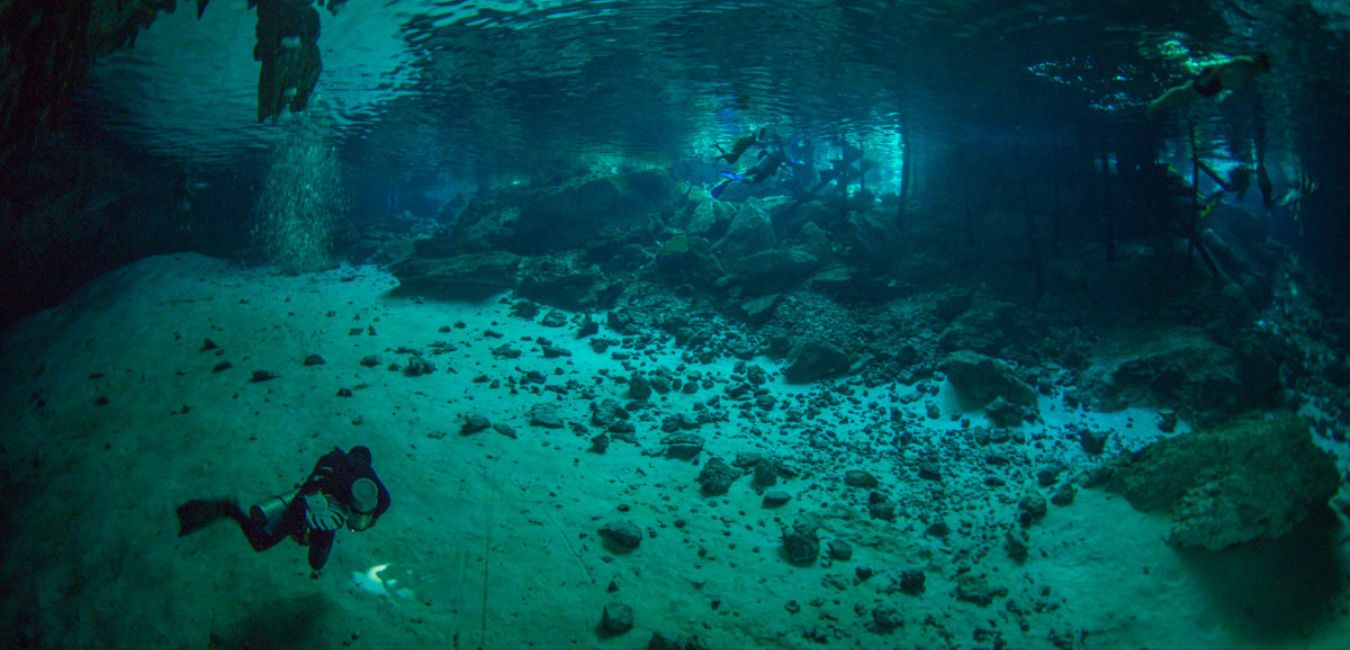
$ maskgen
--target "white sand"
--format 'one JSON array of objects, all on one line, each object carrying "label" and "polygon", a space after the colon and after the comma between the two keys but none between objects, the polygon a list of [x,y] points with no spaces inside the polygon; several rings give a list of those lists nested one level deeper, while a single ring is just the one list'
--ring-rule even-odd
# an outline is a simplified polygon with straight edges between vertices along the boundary
[{"label": "white sand", "polygon": [[[528,426],[528,409],[541,401],[555,402],[569,423],[589,421],[587,390],[625,402],[625,385],[596,375],[628,376],[619,361],[594,353],[572,333],[512,317],[505,303],[446,304],[387,297],[396,280],[369,267],[295,279],[189,254],[148,259],[99,279],[65,304],[21,323],[0,347],[6,544],[1,550],[5,625],[21,610],[41,621],[47,647],[518,648],[645,648],[652,631],[698,635],[712,648],[809,648],[804,630],[823,629],[835,648],[979,647],[974,630],[997,630],[1012,648],[1048,648],[1052,629],[1073,637],[1086,629],[1085,648],[1344,648],[1350,631],[1344,615],[1308,627],[1308,634],[1268,634],[1261,621],[1316,605],[1343,608],[1345,600],[1277,593],[1284,572],[1264,582],[1252,553],[1189,561],[1163,543],[1166,519],[1138,514],[1123,501],[1088,489],[1031,528],[1032,559],[1020,566],[1007,559],[1000,541],[1026,483],[973,491],[977,481],[918,482],[908,466],[899,471],[886,434],[869,444],[869,426],[908,386],[875,391],[804,425],[784,425],[784,402],[817,394],[771,382],[781,402],[764,423],[733,417],[697,431],[710,441],[700,461],[754,448],[792,459],[815,454],[814,473],[779,484],[795,498],[778,510],[765,510],[745,477],[724,497],[705,499],[694,480],[702,464],[642,455],[639,447],[616,441],[604,455],[588,452],[590,435]],[[394,505],[371,531],[341,533],[323,575],[311,580],[303,548],[289,542],[256,554],[229,521],[178,539],[173,508],[188,498],[232,493],[247,501],[288,490],[332,446],[368,445]],[[838,488],[843,468],[870,469],[905,512],[922,498],[943,500],[953,532],[945,541],[923,534],[927,524],[902,515],[895,524],[867,518],[866,491]],[[779,554],[779,527],[804,512],[822,515],[822,540],[843,537],[855,547],[853,560],[806,568],[790,566]],[[1083,420],[1122,431],[1115,444],[1135,446],[1155,433],[1149,412],[1102,415],[1064,412],[1048,400],[1043,409],[1050,423]],[[960,557],[992,547],[974,567],[1011,592],[986,608],[953,598]],[[627,518],[655,534],[629,555],[611,554],[595,533],[607,521]],[[639,439],[650,449],[660,440],[659,413],[685,413],[718,388],[691,396],[669,395],[637,420]],[[411,378],[383,366],[409,357],[391,350],[401,345],[429,352],[432,341],[450,341],[458,351],[430,357],[438,372]],[[877,450],[852,459],[801,445],[802,428],[831,429],[844,442]],[[637,626],[626,635],[601,639],[597,631],[601,608],[611,600],[631,604]],[[546,372],[551,386],[576,379],[584,389],[511,393],[505,381],[533,368]],[[927,590],[919,596],[880,594],[891,572],[918,567],[927,571]],[[492,431],[459,436],[460,417],[471,411],[515,426],[518,440]],[[906,625],[886,635],[867,630],[871,609],[881,603],[900,609]],[[917,401],[903,408],[924,424],[916,435],[940,437],[957,428],[948,418],[927,421]],[[575,355],[547,360],[524,337],[546,336]],[[1018,451],[1032,456],[1067,453],[1073,446],[1051,438]],[[1024,632],[1007,609],[1009,601],[1028,611],[1039,603],[1054,610],[1027,614]],[[636,363],[680,365],[674,345]],[[525,352],[518,360],[497,360],[489,351],[505,342]],[[273,382],[249,383],[258,368],[281,373]],[[873,567],[878,575],[855,585],[857,566]],[[504,381],[500,389],[472,381],[479,374]],[[701,369],[725,379],[732,362]],[[321,353],[327,365],[302,366],[309,353]],[[384,362],[372,369],[358,363],[372,353]],[[206,337],[224,352],[200,350]],[[468,328],[436,331],[461,320]],[[222,359],[235,367],[212,373]]]}]

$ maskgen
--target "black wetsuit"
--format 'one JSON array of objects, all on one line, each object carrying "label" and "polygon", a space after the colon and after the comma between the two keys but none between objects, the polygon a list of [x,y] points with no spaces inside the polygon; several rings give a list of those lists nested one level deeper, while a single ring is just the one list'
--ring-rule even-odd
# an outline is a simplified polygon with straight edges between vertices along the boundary
[{"label": "black wetsuit", "polygon": [[325,565],[337,531],[312,530],[307,523],[305,496],[320,494],[331,496],[349,513],[353,511],[352,484],[362,478],[372,479],[378,489],[378,503],[372,514],[372,523],[390,507],[391,496],[372,468],[369,449],[359,445],[348,452],[336,447],[317,461],[312,472],[282,513],[269,521],[245,511],[232,501],[192,501],[179,508],[180,536],[197,530],[217,516],[228,516],[238,523],[254,549],[258,551],[269,549],[288,537],[308,546],[308,560],[312,569],[318,571]]}]

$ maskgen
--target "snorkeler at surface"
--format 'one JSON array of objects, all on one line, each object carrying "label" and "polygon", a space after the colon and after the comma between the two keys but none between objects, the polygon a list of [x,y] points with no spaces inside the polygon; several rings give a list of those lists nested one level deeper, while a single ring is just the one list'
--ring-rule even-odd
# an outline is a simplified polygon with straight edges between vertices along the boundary
[{"label": "snorkeler at surface", "polygon": [[1236,91],[1250,85],[1257,74],[1269,71],[1270,63],[1267,54],[1261,53],[1254,56],[1237,57],[1221,63],[1203,68],[1196,77],[1184,84],[1170,89],[1149,104],[1147,110],[1148,120],[1154,120],[1158,113],[1178,107],[1200,99],[1212,98],[1225,90]]}]

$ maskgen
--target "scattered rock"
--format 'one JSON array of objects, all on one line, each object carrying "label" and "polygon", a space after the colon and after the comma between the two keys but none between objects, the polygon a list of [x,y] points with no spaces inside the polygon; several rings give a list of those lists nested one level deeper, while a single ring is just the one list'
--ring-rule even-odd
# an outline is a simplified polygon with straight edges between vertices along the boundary
[{"label": "scattered rock", "polygon": [[875,630],[879,632],[885,632],[903,625],[903,621],[901,616],[899,610],[893,607],[884,605],[873,608],[871,613]]},{"label": "scattered rock", "polygon": [[1018,502],[1018,509],[1017,520],[1023,527],[1028,526],[1038,521],[1044,517],[1048,511],[1048,506],[1045,497],[1038,492],[1031,491]]},{"label": "scattered rock", "polygon": [[251,376],[250,383],[257,383],[271,380],[281,377],[278,373],[266,370],[254,370]]},{"label": "scattered rock", "polygon": [[784,378],[791,383],[806,383],[840,376],[849,369],[851,362],[842,350],[828,341],[813,339],[799,344],[791,354],[791,361],[784,371]]},{"label": "scattered rock", "polygon": [[614,547],[626,551],[630,551],[637,548],[643,538],[642,530],[635,524],[627,520],[623,520],[615,522],[609,522],[599,530],[599,534]]},{"label": "scattered rock", "polygon": [[410,377],[417,377],[433,373],[436,370],[434,364],[417,356],[411,356],[403,369],[403,374]]},{"label": "scattered rock", "polygon": [[1003,587],[992,587],[984,576],[967,573],[958,578],[956,594],[957,598],[961,600],[983,606],[991,604],[996,597],[1006,596],[1008,590]]},{"label": "scattered rock", "polygon": [[717,496],[726,493],[735,479],[739,477],[740,472],[720,459],[714,458],[704,465],[697,479],[701,487],[701,492],[707,496]]},{"label": "scattered rock", "polygon": [[1087,454],[1092,455],[1099,455],[1103,453],[1111,433],[1110,431],[1099,431],[1086,427],[1082,427],[1079,431],[1079,440],[1082,447]]},{"label": "scattered rock", "polygon": [[601,626],[602,632],[606,635],[621,635],[631,630],[634,625],[632,608],[626,604],[618,603],[610,603],[605,606],[602,615]]},{"label": "scattered rock", "polygon": [[845,472],[844,479],[844,484],[852,487],[871,488],[876,488],[879,484],[878,479],[870,473],[864,470],[850,469]]},{"label": "scattered rock", "polygon": [[530,415],[530,425],[540,427],[554,429],[564,428],[565,424],[558,412],[558,406],[550,403],[540,403],[535,405],[531,408]]},{"label": "scattered rock", "polygon": [[819,555],[820,549],[820,542],[814,525],[798,523],[789,528],[783,528],[782,537],[783,548],[790,563],[799,566],[807,566],[815,563]]},{"label": "scattered rock", "polygon": [[491,422],[483,415],[474,413],[466,415],[460,429],[461,435],[468,435],[484,431],[492,426]]}]

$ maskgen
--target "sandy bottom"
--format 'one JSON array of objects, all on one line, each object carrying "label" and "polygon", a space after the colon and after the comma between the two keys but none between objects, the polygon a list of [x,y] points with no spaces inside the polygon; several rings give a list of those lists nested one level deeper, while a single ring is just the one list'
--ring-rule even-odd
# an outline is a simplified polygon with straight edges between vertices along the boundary
[{"label": "sandy bottom", "polygon": [[[59,648],[645,648],[651,634],[698,636],[710,648],[900,648],[993,647],[998,637],[1014,648],[1103,648],[1345,648],[1350,635],[1341,586],[1348,554],[1339,521],[1288,538],[1224,554],[1182,555],[1164,544],[1167,521],[1135,512],[1122,500],[1089,489],[1030,528],[1031,558],[1017,565],[1002,551],[1002,534],[1033,479],[1017,474],[998,490],[964,478],[957,466],[940,482],[913,479],[912,458],[875,436],[876,413],[896,406],[923,424],[916,436],[941,437],[958,429],[948,394],[902,403],[911,386],[865,390],[789,427],[782,407],[755,417],[731,407],[732,417],[700,428],[708,447],[695,462],[642,454],[658,447],[661,415],[687,413],[723,389],[662,396],[636,418],[640,446],[615,441],[603,455],[589,451],[591,431],[530,427],[530,407],[553,402],[568,423],[587,424],[592,399],[627,400],[621,378],[638,369],[682,365],[673,342],[596,354],[573,331],[511,316],[507,301],[449,305],[389,296],[396,280],[370,267],[292,279],[191,254],[148,259],[99,279],[71,300],[16,327],[0,347],[0,448],[5,480],[0,512],[0,611],[11,635]],[[187,498],[232,494],[247,502],[291,489],[326,450],[358,444],[373,448],[375,467],[393,495],[393,507],[370,531],[340,533],[325,571],[311,578],[302,547],[290,542],[256,554],[229,521],[179,539],[173,509]],[[705,460],[753,450],[795,460],[804,473],[777,486],[794,496],[784,507],[766,508],[746,477],[721,498],[702,497],[695,479]],[[780,551],[780,528],[805,512],[819,517],[822,540],[846,539],[854,548],[851,560],[791,566]],[[1116,428],[1125,447],[1153,435],[1151,413],[1083,414],[1046,402],[1048,429],[1069,420]],[[842,486],[843,469],[870,470],[901,507],[895,523],[867,517],[867,490]],[[985,607],[956,599],[957,575],[968,570],[1009,591]],[[624,518],[648,531],[639,549],[624,554],[607,547],[596,530]],[[942,500],[952,535],[936,537],[907,512],[926,499]],[[599,630],[602,608],[613,601],[633,607],[634,629],[606,637]],[[438,370],[412,378],[385,366],[409,357],[399,346],[422,350]],[[469,412],[514,426],[517,439],[493,431],[460,436],[459,425]],[[885,593],[894,573],[917,567],[928,576],[923,594]],[[775,377],[768,385],[781,404],[805,403],[824,392],[820,387],[788,387]],[[1062,443],[1031,437],[1016,453],[1074,459]],[[870,628],[873,607],[897,608],[905,625],[883,633]],[[802,427],[833,432],[835,449],[807,448]],[[532,339],[543,336],[574,354],[546,360]],[[734,362],[686,367],[725,381]],[[546,373],[546,385],[510,383],[532,369]],[[506,342],[524,352],[516,359],[497,359],[491,351]],[[925,419],[927,400],[938,401],[944,417]],[[254,370],[277,372],[275,380],[250,383]],[[324,356],[325,365],[302,365],[311,352]],[[855,578],[859,566],[876,571],[868,581]]]}]

